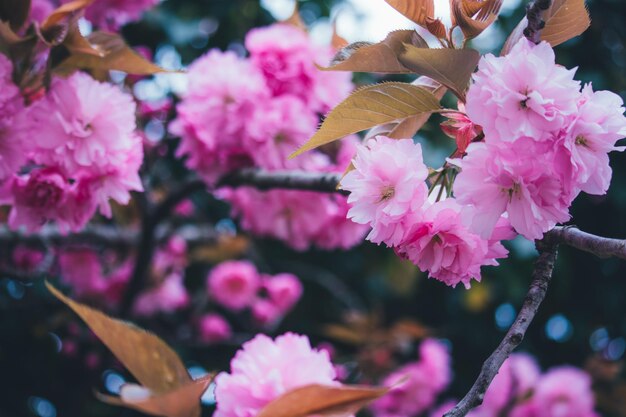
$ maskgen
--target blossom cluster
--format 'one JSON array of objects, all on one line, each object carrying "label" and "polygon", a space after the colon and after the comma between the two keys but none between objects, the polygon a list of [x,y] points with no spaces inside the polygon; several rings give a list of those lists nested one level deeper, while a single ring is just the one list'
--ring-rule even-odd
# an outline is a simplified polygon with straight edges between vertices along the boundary
[{"label": "blossom cluster", "polygon": [[342,187],[350,192],[348,215],[354,222],[372,227],[367,240],[392,247],[401,256],[409,259],[432,277],[452,286],[462,282],[468,288],[472,278],[479,280],[482,265],[497,265],[496,259],[508,256],[500,241],[511,239],[518,234],[529,239],[538,239],[555,225],[570,220],[569,207],[580,192],[598,195],[606,193],[611,179],[608,152],[624,149],[614,144],[626,136],[626,121],[622,98],[608,91],[594,92],[590,85],[580,88],[580,82],[573,80],[574,72],[556,64],[553,49],[545,42],[535,45],[523,37],[507,56],[501,57],[487,56],[482,59],[468,92],[466,104],[459,103],[459,111],[449,115],[450,120],[442,125],[444,132],[457,140],[457,151],[441,170],[430,172],[424,164],[421,148],[410,139],[394,140],[379,136],[361,145],[353,162],[355,168],[342,180]]},{"label": "blossom cluster", "polygon": [[[534,358],[526,354],[513,354],[505,363],[485,394],[483,405],[469,412],[468,417],[496,417],[504,414],[513,417],[599,417],[594,410],[595,403],[591,379],[588,374],[577,368],[570,366],[561,366],[553,368],[542,374]],[[455,401],[449,401],[438,407],[430,413],[430,417],[441,417],[454,406]]]},{"label": "blossom cluster", "polygon": [[[201,175],[208,185],[215,186],[223,175],[240,168],[259,167],[267,170],[296,169],[319,172],[343,172],[349,164],[357,140],[353,136],[337,147],[309,153],[303,157],[289,160],[287,156],[314,134],[320,117],[348,94],[352,88],[349,74],[318,71],[314,62],[327,62],[332,55],[332,48],[314,45],[303,30],[287,24],[275,24],[266,28],[252,29],[244,41],[250,57],[242,58],[233,53],[212,50],[191,64],[188,71],[188,88],[177,107],[177,117],[169,126],[170,132],[181,138],[177,154],[186,158],[186,165]],[[313,245],[324,249],[349,248],[361,241],[366,229],[346,220],[347,205],[344,197],[317,194],[310,192],[275,190],[265,193],[246,187],[235,189],[220,189],[218,195],[232,204],[233,214],[241,218],[241,227],[257,235],[277,238],[302,251]]]},{"label": "blossom cluster", "polygon": [[[144,12],[158,4],[159,0],[98,0],[92,2],[85,10],[85,18],[91,22],[97,28],[108,31],[116,31],[121,27],[126,24],[133,21],[139,20]],[[73,0],[32,0],[31,13],[30,20],[41,23],[54,9]]]},{"label": "blossom cluster", "polygon": [[253,264],[247,261],[226,261],[213,268],[207,278],[207,287],[209,296],[220,306],[232,312],[239,312],[249,309],[256,324],[263,327],[270,327],[276,325],[295,305],[301,297],[303,290],[302,284],[295,275],[287,273],[281,273],[274,275],[259,273]]},{"label": "blossom cluster", "polygon": [[138,172],[143,160],[142,141],[136,133],[135,104],[132,97],[110,84],[98,82],[85,73],[78,72],[66,79],[53,78],[49,91],[40,99],[26,107],[18,88],[11,81],[12,64],[4,55],[0,55],[0,139],[0,204],[12,206],[7,223],[14,229],[23,227],[32,233],[49,221],[55,221],[60,230],[80,230],[98,211],[109,218],[112,214],[110,200],[126,205],[130,200],[130,191],[142,191],[142,185]]}]

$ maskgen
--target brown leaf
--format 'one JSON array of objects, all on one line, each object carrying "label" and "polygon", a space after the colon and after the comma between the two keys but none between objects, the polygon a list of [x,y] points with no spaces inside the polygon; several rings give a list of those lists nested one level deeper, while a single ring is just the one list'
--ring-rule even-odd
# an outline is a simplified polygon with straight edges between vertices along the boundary
[{"label": "brown leaf", "polygon": [[427,18],[425,22],[425,27],[431,34],[439,39],[445,39],[447,36],[446,28],[441,19]]},{"label": "brown leaf", "polygon": [[313,384],[289,391],[264,407],[256,417],[293,417],[324,416],[350,416],[371,402],[387,393],[390,389],[386,388],[360,387],[356,386],[326,386]]},{"label": "brown leaf", "polygon": [[477,65],[481,55],[475,50],[467,48],[463,49],[433,49],[419,48],[405,44],[405,52],[400,55],[399,60],[403,65],[418,74],[426,76],[440,83],[448,88],[464,101],[465,92],[468,86],[471,76]]},{"label": "brown leaf", "polygon": [[330,112],[315,135],[295,152],[290,157],[294,157],[307,151],[357,132],[371,128],[375,126],[425,113],[430,113],[441,109],[438,100],[433,93],[424,88],[405,83],[395,82],[390,82],[365,87],[357,90]]},{"label": "brown leaf", "polygon": [[319,68],[323,70],[363,72],[386,73],[411,73],[411,71],[402,65],[398,60],[398,56],[404,49],[404,43],[412,44],[417,47],[424,48],[428,47],[426,41],[413,30],[398,30],[390,33],[384,40],[379,43],[374,44],[363,42],[358,42],[347,46],[338,52],[329,68]]},{"label": "brown leaf", "polygon": [[0,21],[8,22],[12,30],[17,31],[21,28],[29,17],[31,5],[31,0],[2,0],[0,3]]},{"label": "brown leaf", "polygon": [[55,70],[61,73],[70,73],[78,69],[101,71],[115,70],[137,75],[148,75],[168,71],[149,61],[137,53],[126,44],[122,37],[116,34],[101,32],[95,32],[86,38],[93,50],[98,51],[99,54],[79,52],[73,54],[59,65]]},{"label": "brown leaf", "polygon": [[[140,386],[132,384],[122,386],[121,397],[115,397],[97,393],[98,399],[109,404],[133,409],[143,413],[157,416],[176,417],[200,417],[201,411],[200,398],[213,380],[213,376],[209,375],[181,386],[165,393],[154,395],[149,391]],[[136,391],[125,395],[125,388],[127,392],[129,391]]]},{"label": "brown leaf", "polygon": [[75,312],[113,353],[117,358],[141,384],[158,394],[165,393],[190,383],[191,379],[183,363],[176,353],[164,342],[156,336],[129,323],[114,319],[98,311],[67,298],[50,284],[46,282],[46,286],[51,293]]},{"label": "brown leaf", "polygon": [[427,18],[434,18],[434,14],[435,10],[434,5],[434,0],[384,0],[390,5],[402,14],[420,26],[424,26]]},{"label": "brown leaf", "polygon": [[41,25],[41,31],[44,32],[50,29],[54,26],[58,24],[65,19],[83,11],[86,7],[90,5],[94,0],[75,0],[64,4],[52,12]]},{"label": "brown leaf", "polygon": [[302,19],[299,10],[298,4],[296,2],[294,9],[294,10],[291,16],[285,20],[281,21],[281,23],[283,23],[291,25],[296,27],[304,31],[308,30],[307,29],[306,25]]},{"label": "brown leaf", "polygon": [[590,18],[584,0],[554,0],[550,9],[544,13],[544,20],[546,24],[544,28],[541,32],[541,40],[549,42],[554,47],[585,32],[590,25]]},{"label": "brown leaf", "polygon": [[339,35],[337,31],[337,26],[336,22],[337,21],[333,22],[333,31],[331,41],[331,45],[335,50],[339,50],[347,46],[348,45],[348,41],[344,38]]},{"label": "brown leaf", "polygon": [[461,29],[464,35],[465,39],[472,39],[479,35],[496,20],[502,5],[502,0],[485,0],[480,3],[480,8],[474,3],[469,3],[465,0],[453,0],[451,3],[451,12],[454,21]]},{"label": "brown leaf", "polygon": [[[540,39],[548,42],[554,47],[585,32],[590,25],[590,18],[584,0],[554,0],[551,8],[544,12],[543,19],[545,22],[545,27],[541,30]],[[506,55],[512,48],[524,35],[524,30],[527,26],[528,22],[525,16],[508,37],[500,54],[502,56]]]}]

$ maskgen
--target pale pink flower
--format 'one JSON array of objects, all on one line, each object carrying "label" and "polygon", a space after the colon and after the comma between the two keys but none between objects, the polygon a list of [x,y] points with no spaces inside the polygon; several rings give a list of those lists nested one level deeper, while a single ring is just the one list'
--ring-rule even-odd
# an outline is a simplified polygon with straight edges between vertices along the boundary
[{"label": "pale pink flower", "polygon": [[447,199],[424,207],[424,212],[416,215],[408,232],[405,239],[397,246],[396,253],[412,261],[423,271],[428,271],[430,277],[437,279],[451,286],[455,286],[460,283],[469,289],[472,278],[480,281],[481,275],[481,267],[485,265],[497,265],[496,261],[492,256],[506,256],[507,252],[499,243],[486,240],[469,230],[463,219],[461,208],[454,199]]},{"label": "pale pink flower", "polygon": [[28,115],[32,118],[33,140],[37,148],[35,159],[40,163],[55,163],[71,171],[79,168],[104,169],[126,164],[129,152],[139,153],[136,149],[141,143],[135,131],[136,127],[135,114],[136,107],[132,97],[111,84],[98,82],[85,73],[77,72],[66,79],[58,78],[54,79],[50,90],[45,98],[35,103],[29,110]]},{"label": "pale pink flower", "polygon": [[283,273],[272,276],[266,276],[263,280],[263,286],[267,292],[269,299],[278,309],[283,315],[293,308],[301,297],[303,292],[303,288],[301,282],[295,275],[287,273]]},{"label": "pale pink flower", "polygon": [[317,233],[314,239],[316,247],[329,250],[338,249],[348,250],[363,242],[369,230],[368,225],[360,224],[348,220],[348,214],[350,207],[347,201],[347,197],[339,195],[335,195],[330,197],[333,203],[328,206],[327,216],[324,223],[324,227]]},{"label": "pale pink flower", "polygon": [[506,212],[510,223],[516,232],[532,240],[541,238],[543,234],[558,223],[569,220],[569,207],[576,192],[573,187],[572,180],[561,175],[555,147],[550,141],[537,142],[530,138],[521,138],[505,147],[495,147],[480,143],[471,144],[468,150],[468,154],[460,163],[462,170],[455,180],[454,189],[455,196],[459,203],[473,206],[474,210],[472,229],[484,237],[489,237],[502,214]]},{"label": "pale pink flower", "polygon": [[269,93],[261,73],[247,61],[238,57],[232,52],[223,52],[212,50],[197,60],[189,67],[188,74],[189,87],[177,107],[177,117],[169,126],[170,132],[182,138],[176,155],[186,157],[186,164],[189,168],[198,172],[207,183],[212,184],[223,174],[236,169],[253,165],[252,155],[255,150],[244,143],[247,121],[251,118],[255,108],[268,99]]},{"label": "pale pink flower", "polygon": [[259,275],[254,265],[246,261],[228,261],[220,264],[212,269],[207,278],[207,283],[209,295],[219,304],[226,308],[235,311],[239,311],[251,305],[255,298],[261,284]]},{"label": "pale pink flower", "polygon": [[178,273],[173,273],[168,276],[156,287],[150,289],[140,294],[133,307],[133,312],[138,315],[143,316],[151,316],[161,312],[164,313],[171,313],[177,310],[184,308],[189,305],[190,297],[184,285],[183,275]]},{"label": "pale pink flower", "polygon": [[309,192],[285,190],[272,190],[265,192],[247,187],[241,187],[236,189],[220,190],[220,196],[232,205],[232,213],[234,217],[240,217],[242,228],[258,236],[272,237],[285,242],[295,249],[300,251],[308,249],[326,225],[324,221],[334,209],[333,203],[330,196],[314,192]]},{"label": "pale pink flower", "polygon": [[530,400],[512,413],[513,417],[598,417],[594,410],[594,396],[591,385],[591,379],[588,374],[576,368],[565,366],[549,370],[534,386],[534,393]]},{"label": "pale pink flower", "polygon": [[313,44],[306,33],[300,29],[287,24],[275,24],[267,27],[254,29],[248,32],[245,41],[246,47],[250,53],[251,62],[262,72],[273,95],[278,96],[286,94],[298,96],[313,112],[324,113],[334,106],[349,94],[353,87],[351,83],[351,74],[339,72],[324,72],[317,69],[315,65],[316,61],[326,66],[334,54],[331,48],[317,46]]},{"label": "pale pink flower", "polygon": [[543,140],[547,138],[547,133],[556,132],[563,127],[568,116],[576,112],[576,103],[579,97],[580,83],[573,79],[575,71],[556,65],[554,51],[546,41],[536,45],[523,37],[506,56],[496,57],[490,54],[481,59],[478,70],[473,77],[474,82],[468,90],[466,108],[471,121],[483,127],[487,142],[492,141],[510,142],[522,136],[531,137],[536,140]]},{"label": "pale pink flower", "polygon": [[232,336],[232,330],[230,325],[220,314],[210,313],[201,317],[198,324],[198,329],[201,341],[211,344],[218,343],[230,339]]},{"label": "pale pink flower", "polygon": [[36,269],[41,263],[45,258],[45,253],[40,250],[29,248],[31,247],[19,245],[13,250],[11,258],[13,265],[21,270],[28,271],[32,271]]},{"label": "pale pink flower", "polygon": [[247,122],[247,142],[256,166],[268,169],[307,169],[306,164],[310,156],[316,153],[307,154],[300,158],[289,159],[289,155],[313,135],[319,122],[318,116],[307,108],[303,102],[293,95],[284,95],[264,102],[262,106],[257,106],[252,116]]},{"label": "pale pink flower", "polygon": [[450,376],[449,355],[445,346],[439,342],[432,340],[425,340],[426,346],[420,348],[421,360],[405,365],[384,379],[383,385],[387,387],[393,387],[390,392],[372,404],[371,409],[376,417],[402,417],[418,415],[433,406],[437,397],[449,382]]},{"label": "pale pink flower", "polygon": [[348,173],[341,182],[341,187],[351,193],[347,200],[352,206],[348,213],[348,217],[358,224],[368,224],[373,228],[367,239],[375,243],[383,242],[390,246],[398,245],[405,237],[407,225],[402,221],[422,206],[426,200],[428,191],[425,181],[428,175],[428,170],[423,161],[421,146],[410,139],[395,140],[382,136],[377,136],[358,148],[357,154],[353,162],[355,169]]},{"label": "pale pink flower", "polygon": [[[86,10],[85,17],[97,27],[104,30],[114,32],[118,31],[121,26],[133,21],[139,20],[144,12],[158,4],[159,0],[96,0]],[[72,0],[63,0],[63,4]]]},{"label": "pale pink flower", "polygon": [[617,95],[608,91],[600,91],[594,92],[591,85],[587,85],[583,90],[578,110],[571,125],[564,134],[563,144],[571,156],[572,174],[577,185],[581,190],[590,194],[602,195],[606,193],[610,183],[612,172],[609,162],[608,153],[612,151],[623,151],[624,147],[616,147],[615,143],[626,136],[626,118],[624,114],[623,100]]},{"label": "pale pink flower", "polygon": [[308,337],[287,333],[273,340],[265,335],[258,335],[250,341],[246,342],[231,362],[231,373],[222,372],[215,379],[215,394],[217,402],[217,407],[214,417],[255,417],[264,406],[289,390],[311,384],[337,385],[335,371],[327,352],[312,349]]}]

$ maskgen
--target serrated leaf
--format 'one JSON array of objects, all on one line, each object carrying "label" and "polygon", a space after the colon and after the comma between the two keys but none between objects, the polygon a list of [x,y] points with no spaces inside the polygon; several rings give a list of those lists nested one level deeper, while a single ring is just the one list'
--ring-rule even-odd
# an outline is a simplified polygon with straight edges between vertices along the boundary
[{"label": "serrated leaf", "polygon": [[[412,138],[427,122],[431,116],[431,113],[426,113],[375,127],[366,134],[366,139],[380,135],[386,136],[393,139],[397,139]],[[444,86],[426,77],[420,77],[412,83],[419,86],[429,89],[440,101],[443,97],[447,90]]]},{"label": "serrated leaf", "polygon": [[424,27],[427,18],[434,18],[435,7],[434,6],[434,0],[384,0],[390,5],[403,15],[417,24]]},{"label": "serrated leaf", "polygon": [[112,352],[116,357],[143,386],[147,387],[156,394],[163,394],[188,384],[192,381],[183,363],[176,353],[164,342],[156,336],[129,323],[114,319],[101,312],[74,301],[62,294],[46,281],[46,286],[51,293],[75,312],[89,327],[96,335]]},{"label": "serrated leaf", "polygon": [[554,47],[585,32],[590,25],[590,18],[584,0],[553,0],[552,6],[544,14],[545,27],[541,30],[541,40],[549,42]]},{"label": "serrated leaf", "polygon": [[426,76],[440,83],[448,88],[464,101],[465,92],[468,86],[471,76],[477,65],[481,55],[475,50],[467,48],[463,49],[434,49],[418,48],[414,46],[405,44],[405,50],[399,57],[399,61],[406,67],[418,74]]},{"label": "serrated leaf", "polygon": [[314,384],[291,390],[270,403],[260,411],[257,417],[290,417],[329,416],[337,417],[353,415],[360,409],[389,392],[389,388],[380,388],[353,386],[327,386]]},{"label": "serrated leaf", "polygon": [[[157,416],[178,417],[199,417],[201,413],[201,409],[200,400],[202,395],[206,390],[213,379],[213,376],[209,375],[181,386],[172,390],[158,395],[154,395],[148,390],[142,389],[143,387],[132,385],[122,386],[121,397],[115,397],[97,393],[96,395],[98,399],[106,403],[136,410],[146,414]],[[142,394],[135,399],[130,395],[125,395],[125,389],[136,388],[141,394],[145,393],[146,399]]]},{"label": "serrated leaf", "polygon": [[476,2],[469,2],[466,0],[453,0],[451,3],[451,13],[454,21],[461,29],[466,40],[474,38],[479,35],[496,20],[502,5],[502,0],[487,0]]},{"label": "serrated leaf", "polygon": [[31,4],[31,0],[2,0],[0,3],[0,21],[8,22],[12,30],[17,31],[24,25],[30,13]]},{"label": "serrated leaf", "polygon": [[382,73],[411,73],[412,71],[403,66],[398,60],[398,56],[404,49],[404,43],[411,44],[417,47],[424,48],[428,47],[426,41],[413,30],[400,30],[392,32],[381,42],[374,44],[360,42],[349,45],[338,52],[330,67],[320,69],[325,70]]},{"label": "serrated leaf", "polygon": [[314,136],[290,156],[294,157],[305,152],[349,135],[386,123],[425,113],[430,113],[441,109],[439,101],[431,92],[424,88],[405,83],[391,82],[364,87],[357,90],[330,112]]},{"label": "serrated leaf", "polygon": [[73,54],[59,65],[55,70],[60,73],[70,73],[78,69],[82,69],[98,71],[116,70],[136,75],[149,75],[168,71],[146,59],[136,52],[126,44],[122,37],[116,34],[101,32],[95,32],[86,38],[93,50],[98,51],[100,54],[78,52]]}]

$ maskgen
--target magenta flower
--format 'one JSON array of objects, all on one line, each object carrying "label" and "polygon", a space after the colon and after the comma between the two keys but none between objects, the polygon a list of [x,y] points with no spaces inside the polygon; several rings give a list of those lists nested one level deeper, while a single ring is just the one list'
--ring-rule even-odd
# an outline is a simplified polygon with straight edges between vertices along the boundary
[{"label": "magenta flower", "polygon": [[3,181],[15,173],[26,160],[30,139],[29,135],[23,135],[20,131],[26,126],[30,126],[30,121],[21,115],[23,112],[23,100],[18,87],[12,82],[12,75],[13,67],[11,61],[4,55],[0,53],[0,181]]},{"label": "magenta flower", "polygon": [[[139,20],[144,12],[158,4],[159,0],[96,0],[86,10],[85,17],[97,27],[101,29],[113,32],[118,31],[120,27],[132,21]],[[62,0],[62,3],[66,3],[72,0]]]},{"label": "magenta flower", "polygon": [[210,313],[201,317],[198,324],[198,329],[201,341],[211,344],[218,343],[230,339],[232,336],[232,330],[230,325],[220,314]]},{"label": "magenta flower", "polygon": [[283,314],[285,314],[294,307],[302,295],[303,289],[301,282],[295,275],[287,273],[282,273],[272,276],[265,276],[263,280],[263,285],[268,295],[269,299],[272,303]]},{"label": "magenta flower", "polygon": [[265,335],[260,334],[250,341],[246,342],[231,362],[231,373],[222,372],[215,379],[216,386],[215,391],[217,406],[214,417],[255,417],[263,407],[287,391],[310,384],[337,385],[335,371],[327,352],[312,349],[308,337],[287,333],[273,340]]},{"label": "magenta flower", "polygon": [[146,291],[139,295],[133,307],[133,312],[138,315],[143,316],[151,316],[160,312],[165,313],[170,313],[183,308],[189,305],[190,297],[184,285],[183,275],[178,273],[173,273],[168,276],[157,286]]},{"label": "magenta flower", "polygon": [[239,311],[251,305],[261,284],[259,275],[254,265],[246,261],[228,261],[220,264],[213,268],[207,279],[207,283],[209,294],[217,303],[228,309],[235,311]]}]

